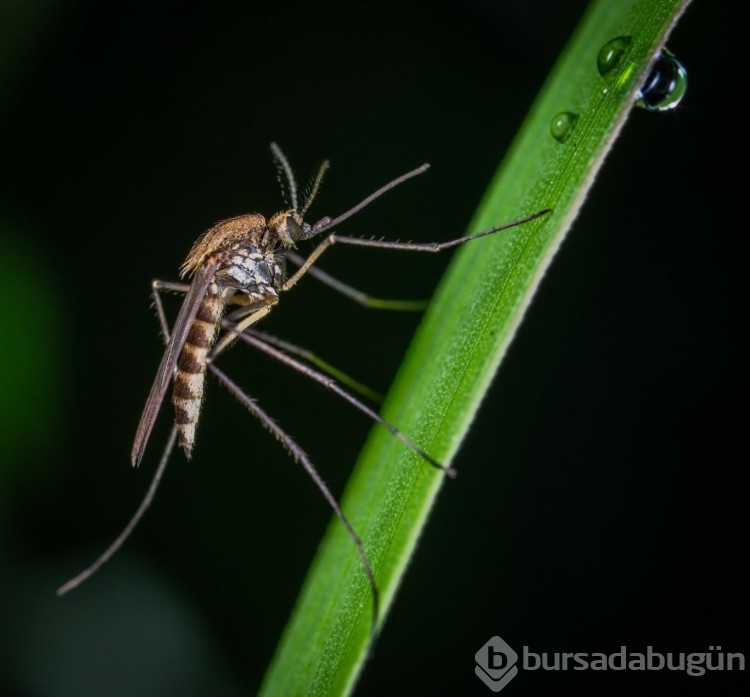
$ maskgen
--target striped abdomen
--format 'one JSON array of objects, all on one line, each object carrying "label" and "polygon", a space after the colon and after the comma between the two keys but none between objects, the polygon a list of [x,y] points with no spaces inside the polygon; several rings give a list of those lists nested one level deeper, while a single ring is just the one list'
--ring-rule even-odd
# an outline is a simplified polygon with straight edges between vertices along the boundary
[{"label": "striped abdomen", "polygon": [[177,364],[172,398],[175,410],[175,422],[178,428],[179,436],[178,442],[183,449],[187,458],[190,458],[195,439],[195,432],[203,396],[208,353],[214,342],[216,337],[225,303],[224,297],[219,293],[213,293],[209,291],[202,301],[180,354]]}]

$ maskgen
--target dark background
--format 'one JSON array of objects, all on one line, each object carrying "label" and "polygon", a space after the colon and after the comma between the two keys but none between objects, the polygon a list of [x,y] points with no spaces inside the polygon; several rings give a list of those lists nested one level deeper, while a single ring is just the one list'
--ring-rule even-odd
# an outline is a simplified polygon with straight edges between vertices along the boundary
[{"label": "dark background", "polygon": [[[462,233],[488,180],[587,3],[437,3],[428,8],[386,2],[357,8],[318,4],[99,3],[84,1],[7,4],[0,58],[0,124],[3,146],[0,191],[0,310],[5,326],[0,343],[0,694],[6,695],[236,695],[256,692],[330,514],[300,469],[214,382],[210,384],[194,459],[175,455],[154,506],[124,550],[88,584],[61,601],[52,595],[56,586],[91,561],[122,528],[147,486],[170,422],[163,418],[140,470],[127,464],[132,435],[162,350],[148,296],[151,278],[173,279],[196,235],[220,218],[248,211],[271,212],[282,207],[267,144],[281,143],[303,180],[324,156],[333,165],[311,217],[338,214],[391,177],[428,160],[431,172],[383,199],[347,225],[346,233],[437,241]],[[694,3],[668,43],[689,69],[690,90],[674,113],[634,112],[547,276],[456,463],[461,476],[444,488],[386,625],[376,656],[363,673],[357,694],[490,694],[474,674],[474,654],[493,634],[536,653],[617,651],[706,652],[711,645],[748,654],[746,535],[747,265],[744,158],[746,115],[736,100],[747,85],[739,18],[712,3]],[[377,389],[386,390],[419,318],[364,311],[310,280],[291,293],[264,328],[313,350]],[[364,418],[305,380],[245,349],[235,349],[222,365],[298,438],[336,492],[340,492],[370,425]],[[522,672],[507,689],[509,694],[693,691],[726,695],[745,674]],[[427,298],[447,261],[341,249],[330,252],[322,267],[375,295]]]}]

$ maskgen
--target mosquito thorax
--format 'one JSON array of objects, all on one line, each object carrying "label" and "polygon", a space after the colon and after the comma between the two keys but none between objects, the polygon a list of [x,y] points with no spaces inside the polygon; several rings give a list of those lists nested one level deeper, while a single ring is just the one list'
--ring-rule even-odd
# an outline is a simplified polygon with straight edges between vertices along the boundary
[{"label": "mosquito thorax", "polygon": [[260,248],[267,244],[266,240],[269,228],[265,217],[256,213],[233,217],[219,222],[204,233],[196,240],[180,270],[180,275],[184,277],[191,275],[214,254],[224,254],[238,249],[253,247]]}]

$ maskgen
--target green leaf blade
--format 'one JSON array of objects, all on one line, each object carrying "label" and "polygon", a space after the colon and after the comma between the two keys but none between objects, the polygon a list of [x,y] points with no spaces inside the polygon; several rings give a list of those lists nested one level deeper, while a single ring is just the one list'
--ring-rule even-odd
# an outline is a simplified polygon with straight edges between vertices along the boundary
[{"label": "green leaf blade", "polygon": [[[651,64],[688,2],[684,0],[632,0],[616,2],[602,0],[592,4],[553,70],[489,188],[468,230],[473,233],[548,207],[553,212],[533,222],[466,245],[456,253],[419,330],[384,405],[383,414],[441,462],[449,463],[460,445],[545,272],[579,210],[606,155],[623,126]],[[334,520],[327,531],[262,689],[262,695],[337,695],[350,693],[368,653],[371,623],[371,593],[355,548],[340,523]],[[361,537],[375,570],[385,616],[445,478],[378,426],[371,433],[342,500],[343,508]],[[633,37],[619,66],[602,77],[595,65],[599,48],[615,36]],[[564,142],[556,141],[549,129],[553,118],[562,111],[578,115],[574,129]]]}]

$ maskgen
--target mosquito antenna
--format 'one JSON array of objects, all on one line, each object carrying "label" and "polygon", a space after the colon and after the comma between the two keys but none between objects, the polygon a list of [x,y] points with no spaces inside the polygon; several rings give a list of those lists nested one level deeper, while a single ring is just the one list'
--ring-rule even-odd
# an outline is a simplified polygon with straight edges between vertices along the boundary
[{"label": "mosquito antenna", "polygon": [[137,525],[152,502],[166,467],[167,463],[175,444],[178,431],[176,424],[172,430],[161,459],[144,498],[130,521],[120,534],[97,560],[86,569],[57,589],[56,594],[61,596],[77,587],[91,576],[119,550]]},{"label": "mosquito antenna", "polygon": [[304,205],[301,211],[298,212],[303,219],[306,213],[313,202],[320,188],[325,174],[330,166],[329,160],[325,160],[320,165],[312,181],[308,186]]},{"label": "mosquito antenna", "polygon": [[426,163],[419,167],[400,176],[383,186],[367,197],[348,211],[333,219],[328,218],[324,218],[311,227],[311,233],[306,237],[311,237],[330,229],[351,217],[385,193],[398,186],[408,180],[423,173],[429,168],[430,164]]},{"label": "mosquito antenna", "polygon": [[301,464],[336,516],[341,521],[358,552],[372,593],[373,614],[371,636],[371,646],[375,643],[378,633],[377,627],[380,615],[380,598],[373,570],[363,544],[337,500],[307,455],[295,441],[255,402],[243,392],[241,388],[235,383],[213,363],[209,363],[208,367],[230,393],[236,397],[244,407],[268,429],[287,450],[295,461]]},{"label": "mosquito antenna", "polygon": [[288,160],[278,145],[273,141],[270,146],[277,171],[277,179],[281,187],[283,197],[292,210],[298,211],[298,193],[296,180],[292,169]]}]

